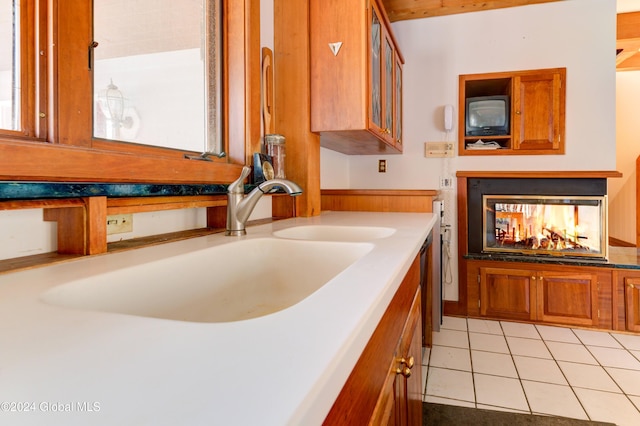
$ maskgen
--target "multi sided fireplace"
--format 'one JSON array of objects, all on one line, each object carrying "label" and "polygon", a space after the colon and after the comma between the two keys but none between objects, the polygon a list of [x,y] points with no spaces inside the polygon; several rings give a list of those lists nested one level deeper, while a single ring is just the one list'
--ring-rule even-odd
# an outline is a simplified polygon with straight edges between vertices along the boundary
[{"label": "multi sided fireplace", "polygon": [[606,196],[570,196],[520,195],[490,195],[484,194],[482,198],[484,234],[482,252],[492,252],[558,256],[607,258],[606,204]]},{"label": "multi sided fireplace", "polygon": [[466,180],[467,210],[467,249],[469,254],[484,254],[492,256],[513,255],[577,258],[588,258],[594,260],[606,259],[608,254],[607,215],[607,178],[523,178],[471,177]]}]

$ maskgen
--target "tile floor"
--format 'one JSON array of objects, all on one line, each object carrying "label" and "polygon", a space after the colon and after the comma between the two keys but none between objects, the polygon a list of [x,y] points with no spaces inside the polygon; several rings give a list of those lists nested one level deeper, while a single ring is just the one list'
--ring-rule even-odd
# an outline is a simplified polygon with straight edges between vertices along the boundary
[{"label": "tile floor", "polygon": [[467,318],[445,317],[440,331],[433,334],[433,348],[423,351],[424,401],[480,408],[511,411],[610,422],[622,426],[640,426],[640,336],[620,333]]}]

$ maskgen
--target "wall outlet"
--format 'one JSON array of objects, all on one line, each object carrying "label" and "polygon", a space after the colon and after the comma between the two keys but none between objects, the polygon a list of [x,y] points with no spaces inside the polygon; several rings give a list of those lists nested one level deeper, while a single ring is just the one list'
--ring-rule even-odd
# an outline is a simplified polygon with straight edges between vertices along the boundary
[{"label": "wall outlet", "polygon": [[440,189],[451,189],[453,186],[453,178],[444,176],[441,176],[440,179]]},{"label": "wall outlet", "polygon": [[381,159],[379,160],[378,161],[378,172],[381,173],[386,173],[387,169],[387,160]]},{"label": "wall outlet", "polygon": [[133,223],[132,214],[122,214],[118,215],[113,215],[107,216],[107,235],[114,234],[132,232],[133,230]]}]

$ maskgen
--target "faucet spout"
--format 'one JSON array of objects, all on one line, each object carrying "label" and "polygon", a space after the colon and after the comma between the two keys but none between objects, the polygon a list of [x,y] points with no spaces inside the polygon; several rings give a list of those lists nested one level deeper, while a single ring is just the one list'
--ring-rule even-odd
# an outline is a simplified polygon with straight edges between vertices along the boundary
[{"label": "faucet spout", "polygon": [[264,194],[269,192],[278,187],[283,188],[289,195],[294,196],[300,195],[303,191],[301,187],[294,182],[284,179],[273,179],[263,182],[255,188],[244,198],[244,186],[243,181],[249,174],[251,170],[249,166],[245,166],[242,171],[240,177],[228,186],[227,223],[227,227],[225,235],[230,236],[246,235],[246,222],[254,209],[258,201]]}]

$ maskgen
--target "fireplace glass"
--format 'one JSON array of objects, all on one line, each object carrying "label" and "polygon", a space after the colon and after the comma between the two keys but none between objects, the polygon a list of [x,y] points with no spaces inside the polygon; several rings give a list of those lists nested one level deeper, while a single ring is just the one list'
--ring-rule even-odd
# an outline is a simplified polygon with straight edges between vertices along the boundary
[{"label": "fireplace glass", "polygon": [[559,196],[523,196],[483,195],[483,219],[484,229],[483,252],[494,252],[573,257],[586,257],[607,259],[606,196],[571,197]]}]

